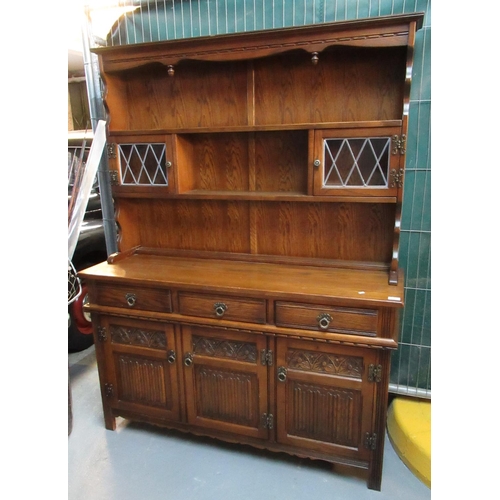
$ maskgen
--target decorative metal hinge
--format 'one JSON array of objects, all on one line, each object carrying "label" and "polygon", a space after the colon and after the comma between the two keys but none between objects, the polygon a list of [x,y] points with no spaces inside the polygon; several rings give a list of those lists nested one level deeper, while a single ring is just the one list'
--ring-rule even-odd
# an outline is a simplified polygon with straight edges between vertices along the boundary
[{"label": "decorative metal hinge", "polygon": [[272,414],[263,413],[261,420],[262,426],[262,427],[268,429],[273,429],[273,424],[274,418]]},{"label": "decorative metal hinge", "polygon": [[364,447],[370,450],[375,450],[377,446],[377,434],[375,433],[369,434],[371,433],[366,433],[365,436],[364,443]]},{"label": "decorative metal hinge", "polygon": [[98,326],[97,329],[97,337],[100,342],[105,342],[107,339],[107,332],[105,327]]},{"label": "decorative metal hinge", "polygon": [[109,170],[110,182],[111,185],[118,185],[119,181],[118,180],[118,171],[116,170]]},{"label": "decorative metal hinge", "polygon": [[273,364],[273,351],[271,350],[262,349],[261,352],[261,364],[264,366],[272,366]]},{"label": "decorative metal hinge", "polygon": [[398,153],[398,152],[402,155],[404,155],[406,151],[406,137],[403,133],[401,136],[395,135],[392,138],[392,154],[394,155]]},{"label": "decorative metal hinge", "polygon": [[114,143],[110,143],[108,144],[107,145],[107,152],[108,158],[116,158],[116,144]]},{"label": "decorative metal hinge", "polygon": [[404,169],[401,168],[397,170],[396,169],[392,169],[390,173],[391,180],[390,187],[397,187],[401,188],[403,185]]},{"label": "decorative metal hinge", "polygon": [[113,395],[113,385],[109,383],[105,383],[104,386],[105,392],[105,396],[109,398],[111,398]]},{"label": "decorative metal hinge", "polygon": [[382,373],[382,367],[379,363],[379,365],[370,364],[368,367],[368,381],[373,382],[379,382],[381,381]]}]

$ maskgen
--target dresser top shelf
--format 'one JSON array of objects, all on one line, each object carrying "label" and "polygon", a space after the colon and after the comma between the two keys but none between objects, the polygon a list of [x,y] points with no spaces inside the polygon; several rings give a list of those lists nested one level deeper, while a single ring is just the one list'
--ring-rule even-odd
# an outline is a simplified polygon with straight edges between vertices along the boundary
[{"label": "dresser top shelf", "polygon": [[347,305],[380,306],[400,308],[404,305],[404,292],[402,275],[398,285],[389,285],[387,281],[387,271],[377,269],[367,270],[309,266],[292,263],[274,263],[173,256],[153,255],[133,253],[112,263],[103,262],[80,273],[80,277],[125,284],[130,284],[169,287],[219,293],[242,294],[249,296],[266,296],[283,300],[318,300],[343,302]]},{"label": "dresser top shelf", "polygon": [[235,61],[269,56],[292,50],[301,50],[320,53],[326,48],[335,46],[372,47],[407,46],[411,23],[415,23],[417,29],[421,28],[423,20],[423,13],[411,14],[380,17],[269,30],[262,30],[213,36],[196,37],[156,42],[140,43],[131,45],[96,48],[91,51],[100,55],[102,67],[106,72],[124,71],[152,64],[174,65],[185,60],[210,61]]}]

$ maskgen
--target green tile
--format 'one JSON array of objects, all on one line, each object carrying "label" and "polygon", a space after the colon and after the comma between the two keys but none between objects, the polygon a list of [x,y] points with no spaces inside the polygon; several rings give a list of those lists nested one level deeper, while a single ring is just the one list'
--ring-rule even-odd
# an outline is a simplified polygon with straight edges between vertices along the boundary
[{"label": "green tile", "polygon": [[405,286],[413,288],[417,288],[417,278],[419,266],[418,251],[418,245],[420,238],[420,234],[408,232],[407,234],[408,238],[408,242],[407,247],[405,253],[406,258],[405,275]]},{"label": "green tile", "polygon": [[419,229],[425,231],[431,231],[431,210],[432,206],[431,199],[432,195],[431,184],[432,176],[430,170],[426,170],[428,171],[420,172],[419,170],[418,174],[425,177],[424,181],[425,183],[425,187],[423,199],[422,214],[420,221],[420,225],[414,229]]},{"label": "green tile", "polygon": [[431,168],[431,157],[430,153],[431,149],[431,103],[427,101],[423,102],[410,102],[409,118],[406,155],[405,164],[405,169],[427,169]]},{"label": "green tile", "polygon": [[405,0],[392,0],[389,2],[391,5],[391,14],[399,14],[403,13],[405,8],[405,4],[410,3]]},{"label": "green tile", "polygon": [[423,323],[422,332],[421,344],[430,347],[431,345],[431,309],[432,305],[431,294],[431,290],[426,290],[422,292],[426,295],[426,305]]},{"label": "green tile", "polygon": [[413,313],[415,309],[416,305],[416,290],[410,289],[405,290],[405,305],[403,310],[401,314],[401,321],[399,341],[408,344],[412,342],[413,324]]},{"label": "green tile", "polygon": [[431,353],[429,348],[415,346],[401,345],[398,350],[392,354],[391,359],[390,383],[400,385],[404,388],[408,386],[414,388],[418,388],[424,390],[431,390],[430,368],[430,357]]},{"label": "green tile", "polygon": [[347,19],[347,15],[345,2],[339,1],[334,1],[336,2],[332,2],[333,6],[334,14],[334,20],[337,21],[341,21]]},{"label": "green tile", "polygon": [[408,245],[406,249],[404,248],[400,251],[406,253],[406,260],[402,260],[402,267],[405,263],[405,276],[406,278],[405,285],[410,288],[430,289],[431,280],[430,271],[430,241],[431,237],[430,233],[409,232]]},{"label": "green tile", "polygon": [[421,90],[420,99],[425,100],[431,100],[431,67],[432,69],[431,56],[432,52],[431,45],[431,27],[423,28],[424,39],[423,54],[422,71],[422,75]]},{"label": "green tile", "polygon": [[425,231],[431,231],[431,173],[427,170],[408,170],[405,172],[403,205],[402,218],[402,230]]},{"label": "green tile", "polygon": [[428,337],[424,332],[429,323],[430,311],[431,306],[428,294],[426,290],[415,290],[415,299],[412,310],[408,310],[409,315],[411,315],[412,330],[409,342],[414,345],[424,345],[429,346]]},{"label": "green tile", "polygon": [[405,295],[405,306],[403,310],[400,332],[400,342],[415,345],[430,346],[430,329],[431,305],[430,294],[428,290],[421,290],[407,289]]},{"label": "green tile", "polygon": [[423,25],[424,27],[432,25],[431,24],[431,0],[416,0],[415,5],[416,3],[414,10],[416,12],[423,12],[425,13]]},{"label": "green tile", "polygon": [[402,350],[401,345],[398,350],[392,352],[391,355],[390,384],[397,384],[399,379],[399,374],[400,370],[399,369],[401,361],[401,354]]},{"label": "green tile", "polygon": [[421,88],[422,76],[424,69],[424,55],[425,39],[424,30],[422,29],[416,32],[413,58],[413,63],[411,75],[412,79],[411,83],[410,100],[415,101],[421,100]]},{"label": "green tile", "polygon": [[404,192],[402,210],[402,222],[401,226],[403,230],[407,230],[411,229],[411,225],[412,215],[414,210],[413,199],[413,193],[415,189],[416,175],[417,172],[414,170],[406,169],[404,177]]},{"label": "green tile", "polygon": [[421,100],[429,100],[431,97],[431,28],[424,28],[416,32],[414,56],[412,71],[412,83],[410,99],[414,101]]},{"label": "green tile", "polygon": [[431,103],[427,101],[419,103],[419,111],[417,117],[418,121],[417,124],[417,141],[416,158],[415,162],[416,168],[425,169],[431,168],[431,158],[430,154],[431,148]]},{"label": "green tile", "polygon": [[408,373],[409,366],[410,352],[411,346],[405,345],[399,345],[398,350],[392,354],[391,358],[391,362],[390,383],[394,384],[398,384],[403,386],[407,386],[409,378]]},{"label": "green tile", "polygon": [[411,387],[415,387],[421,389],[426,389],[430,388],[430,382],[429,378],[430,373],[429,369],[430,359],[430,349],[427,347],[411,346],[409,352],[409,356],[408,385]]},{"label": "green tile", "polygon": [[420,102],[410,101],[407,138],[406,143],[405,166],[406,170],[416,168],[418,140],[418,130]]},{"label": "green tile", "polygon": [[[408,250],[410,233],[403,230],[400,235],[399,261],[399,265],[402,269],[407,270],[408,264]],[[405,274],[406,277],[406,270]]]}]

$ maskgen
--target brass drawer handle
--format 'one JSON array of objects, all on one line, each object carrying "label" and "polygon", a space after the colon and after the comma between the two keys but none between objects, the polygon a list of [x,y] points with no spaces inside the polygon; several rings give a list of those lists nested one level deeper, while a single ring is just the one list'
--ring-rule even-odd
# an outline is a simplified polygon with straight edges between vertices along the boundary
[{"label": "brass drawer handle", "polygon": [[167,356],[167,360],[169,364],[171,364],[175,363],[176,359],[176,354],[174,350],[169,350]]},{"label": "brass drawer handle", "polygon": [[225,313],[227,309],[227,305],[225,303],[221,302],[216,302],[213,307],[214,307],[214,310],[217,317],[222,317]]},{"label": "brass drawer handle", "polygon": [[330,324],[332,319],[330,315],[326,313],[321,314],[317,316],[318,325],[321,330],[327,330]]},{"label": "brass drawer handle", "polygon": [[125,296],[127,303],[129,307],[133,307],[135,305],[136,301],[137,298],[135,294],[131,293],[127,293]]}]

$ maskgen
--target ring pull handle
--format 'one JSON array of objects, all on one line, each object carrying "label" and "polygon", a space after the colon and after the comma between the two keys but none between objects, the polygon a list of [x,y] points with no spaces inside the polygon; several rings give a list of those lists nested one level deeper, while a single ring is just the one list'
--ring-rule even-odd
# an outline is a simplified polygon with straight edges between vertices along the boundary
[{"label": "ring pull handle", "polygon": [[184,357],[184,365],[188,367],[190,367],[193,363],[193,357],[192,353],[186,353]]},{"label": "ring pull handle", "polygon": [[321,330],[327,330],[332,320],[331,316],[326,313],[324,313],[317,316],[318,325]]},{"label": "ring pull handle", "polygon": [[213,307],[214,307],[215,315],[218,317],[222,317],[225,313],[227,309],[227,305],[225,303],[221,302],[216,302]]},{"label": "ring pull handle", "polygon": [[176,359],[176,354],[174,350],[169,350],[167,356],[167,360],[169,364],[171,364],[175,363]]},{"label": "ring pull handle", "polygon": [[287,371],[285,367],[281,366],[280,366],[277,371],[277,377],[279,382],[285,382],[285,381],[287,377]]},{"label": "ring pull handle", "polygon": [[135,294],[131,293],[127,293],[125,296],[127,303],[129,307],[133,307],[135,305],[136,301],[137,298]]}]

